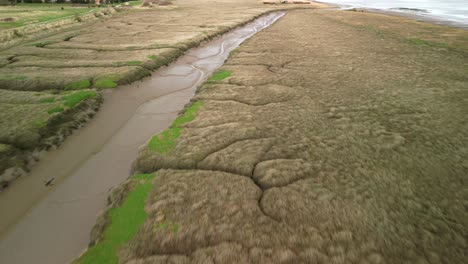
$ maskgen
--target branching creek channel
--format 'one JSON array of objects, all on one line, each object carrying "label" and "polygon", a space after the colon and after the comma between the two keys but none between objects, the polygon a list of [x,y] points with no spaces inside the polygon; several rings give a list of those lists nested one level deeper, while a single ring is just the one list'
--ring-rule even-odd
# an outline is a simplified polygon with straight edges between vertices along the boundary
[{"label": "branching creek channel", "polygon": [[[91,121],[72,135],[57,149],[47,152],[33,168],[30,174],[20,178],[0,194],[0,263],[11,264],[58,264],[69,263],[79,256],[87,247],[91,230],[99,213],[105,208],[109,190],[129,178],[131,166],[137,155],[138,149],[154,135],[168,127],[194,95],[197,88],[224,63],[230,53],[244,41],[272,24],[285,14],[281,12],[274,12],[263,16],[247,24],[188,51],[177,60],[168,66],[160,69],[145,79],[104,93],[104,103],[99,111]],[[44,181],[55,178],[54,186],[44,187]]]}]

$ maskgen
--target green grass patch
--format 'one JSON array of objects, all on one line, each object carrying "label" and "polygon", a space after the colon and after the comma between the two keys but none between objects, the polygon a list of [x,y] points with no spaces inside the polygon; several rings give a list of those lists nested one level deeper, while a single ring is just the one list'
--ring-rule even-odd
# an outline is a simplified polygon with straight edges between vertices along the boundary
[{"label": "green grass patch", "polygon": [[128,2],[130,6],[135,6],[143,4],[142,3],[142,1],[130,1]]},{"label": "green grass patch", "polygon": [[12,148],[12,146],[0,143],[0,153],[5,153],[9,152]]},{"label": "green grass patch", "polygon": [[136,174],[131,176],[132,179],[141,180],[145,181],[150,180],[154,178],[154,175],[152,174]]},{"label": "green grass patch", "polygon": [[141,180],[133,190],[127,196],[121,206],[110,209],[107,213],[110,220],[110,224],[106,228],[104,232],[103,239],[97,243],[94,247],[91,248],[76,262],[84,264],[111,264],[118,263],[119,259],[117,254],[120,247],[134,237],[140,227],[144,223],[147,218],[147,214],[144,209],[145,202],[153,186],[151,183],[151,179],[155,178],[153,174],[142,174],[131,177]]},{"label": "green grass patch", "polygon": [[117,83],[113,80],[109,79],[99,79],[101,80],[97,80],[95,84],[95,87],[101,89],[113,88],[117,87]]},{"label": "green grass patch", "polygon": [[1,75],[0,80],[25,80],[29,78],[26,76],[18,75],[14,76],[16,75],[4,75],[6,76],[2,76]]},{"label": "green grass patch", "polygon": [[174,233],[177,233],[179,229],[179,225],[175,223],[165,222],[160,222],[162,223],[155,224],[154,227],[154,231],[161,230],[166,230],[170,231]]},{"label": "green grass patch", "polygon": [[49,98],[44,98],[39,100],[40,103],[50,103],[55,102],[56,99],[53,97],[47,97]]},{"label": "green grass patch", "polygon": [[103,76],[98,78],[95,82],[94,86],[97,88],[102,89],[113,88],[117,87],[118,76],[110,75],[106,76]]},{"label": "green grass patch", "polygon": [[222,70],[224,71],[219,71],[212,75],[209,79],[209,81],[218,81],[222,80],[231,76],[231,72],[226,70]]},{"label": "green grass patch", "polygon": [[48,122],[47,120],[36,120],[34,123],[34,127],[38,128],[42,128],[46,126]]},{"label": "green grass patch", "polygon": [[60,112],[64,111],[64,108],[62,107],[56,107],[48,109],[48,114],[60,113]]},{"label": "green grass patch", "polygon": [[75,106],[80,102],[89,98],[93,98],[97,96],[97,93],[93,91],[81,91],[69,94],[68,94],[62,97],[62,98],[64,101],[64,105],[71,108]]},{"label": "green grass patch", "polygon": [[186,109],[185,113],[177,118],[173,123],[171,127],[163,132],[152,137],[148,145],[148,147],[151,151],[163,154],[167,153],[174,149],[176,144],[176,141],[180,136],[182,129],[182,125],[191,121],[195,119],[197,113],[203,104],[202,102],[198,101],[193,104],[188,108]]},{"label": "green grass patch", "polygon": [[157,135],[153,136],[148,145],[148,148],[152,151],[157,152],[163,154],[168,152],[175,148],[176,143],[176,139],[180,137],[180,134],[182,129],[180,128],[170,128]]},{"label": "green grass patch", "polygon": [[420,46],[426,46],[442,48],[449,48],[448,44],[444,43],[440,43],[428,41],[422,39],[414,38],[409,38],[408,41],[409,43]]},{"label": "green grass patch", "polygon": [[179,127],[185,123],[187,123],[195,119],[196,115],[199,110],[203,105],[203,103],[199,101],[194,103],[188,108],[187,108],[184,114],[180,116],[173,122],[172,127]]},{"label": "green grass patch", "polygon": [[157,56],[155,55],[152,55],[148,56],[148,59],[152,60],[156,60],[157,58]]},{"label": "green grass patch", "polygon": [[65,86],[65,90],[77,90],[89,88],[91,85],[91,84],[90,80],[82,80],[68,84]]},{"label": "green grass patch", "polygon": [[143,62],[141,61],[128,61],[124,63],[126,64],[124,65],[133,66],[138,66],[143,64]]}]

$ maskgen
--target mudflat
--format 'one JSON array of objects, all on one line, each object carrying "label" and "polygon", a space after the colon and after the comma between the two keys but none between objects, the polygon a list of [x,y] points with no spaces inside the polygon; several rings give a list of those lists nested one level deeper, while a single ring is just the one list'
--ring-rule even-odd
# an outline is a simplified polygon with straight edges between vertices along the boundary
[{"label": "mudflat", "polygon": [[[468,125],[465,120],[468,113],[468,32],[390,16],[357,12],[325,10],[291,10],[275,24],[247,41],[233,53],[221,70],[199,89],[193,103],[169,130],[154,136],[142,150],[135,164],[135,172],[151,174],[139,187],[123,185],[124,193],[139,193],[151,183],[151,190],[145,189],[144,212],[135,235],[117,254],[121,263],[440,263],[465,263],[467,258],[468,207]],[[111,222],[98,243],[108,243],[113,226]],[[143,175],[128,181],[133,184]]]}]

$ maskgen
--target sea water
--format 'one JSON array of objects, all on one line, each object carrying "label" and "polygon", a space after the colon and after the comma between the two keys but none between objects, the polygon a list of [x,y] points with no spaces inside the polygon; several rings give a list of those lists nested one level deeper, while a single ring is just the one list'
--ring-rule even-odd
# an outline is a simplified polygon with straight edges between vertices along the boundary
[{"label": "sea water", "polygon": [[318,0],[321,2],[325,2],[337,4],[345,8],[368,8],[400,12],[411,13],[416,15],[443,21],[451,22],[468,26],[468,0]]}]

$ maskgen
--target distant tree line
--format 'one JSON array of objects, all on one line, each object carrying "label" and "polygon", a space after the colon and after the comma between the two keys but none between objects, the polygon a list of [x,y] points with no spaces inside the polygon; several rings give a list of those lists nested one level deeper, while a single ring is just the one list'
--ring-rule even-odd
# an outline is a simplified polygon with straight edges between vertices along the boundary
[{"label": "distant tree line", "polygon": [[98,3],[103,4],[110,4],[131,1],[129,0],[0,0],[0,5],[14,5],[17,3],[65,3],[86,4],[94,4]]}]

